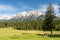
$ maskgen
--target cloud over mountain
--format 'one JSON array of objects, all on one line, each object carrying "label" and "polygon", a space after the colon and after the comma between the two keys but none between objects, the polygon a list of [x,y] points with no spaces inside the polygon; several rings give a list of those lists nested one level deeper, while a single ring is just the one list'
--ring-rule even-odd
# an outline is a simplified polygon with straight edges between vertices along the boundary
[{"label": "cloud over mountain", "polygon": [[[41,5],[39,9],[32,10],[28,11],[23,11],[16,14],[8,15],[10,14],[0,15],[0,19],[10,19],[14,17],[25,17],[31,15],[36,15],[34,16],[39,15],[41,15],[45,13],[48,6],[49,5]],[[17,10],[13,7],[4,5],[0,5],[0,10],[1,10],[10,11],[8,10],[12,11]],[[55,15],[59,15],[59,8],[58,10],[59,6],[60,5],[54,4],[53,5],[55,13]],[[38,13],[39,13],[39,14],[38,15]]]}]

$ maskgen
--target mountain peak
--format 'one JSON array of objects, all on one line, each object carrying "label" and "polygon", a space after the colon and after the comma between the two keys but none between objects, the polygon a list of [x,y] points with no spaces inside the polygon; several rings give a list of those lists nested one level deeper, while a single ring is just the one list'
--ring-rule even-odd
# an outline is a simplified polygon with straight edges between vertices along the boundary
[{"label": "mountain peak", "polygon": [[19,13],[15,15],[15,17],[18,16],[23,16],[26,17],[24,16],[35,15],[39,15],[37,16],[42,15],[42,14],[43,13],[38,10],[33,10],[31,11],[27,11],[19,12]]}]

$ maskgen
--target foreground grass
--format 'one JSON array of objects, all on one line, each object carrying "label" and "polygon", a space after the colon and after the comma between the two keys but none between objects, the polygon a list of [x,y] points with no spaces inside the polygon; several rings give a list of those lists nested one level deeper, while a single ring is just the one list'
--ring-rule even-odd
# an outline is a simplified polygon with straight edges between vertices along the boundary
[{"label": "foreground grass", "polygon": [[[16,30],[9,28],[0,28],[0,40],[60,40],[60,34],[59,36],[60,31],[55,31],[52,33],[57,34],[59,35],[53,35],[48,37],[41,35],[41,34],[45,33],[42,31],[38,31],[32,30],[32,31],[20,30]],[[51,33],[49,32],[48,32],[49,34]]]}]

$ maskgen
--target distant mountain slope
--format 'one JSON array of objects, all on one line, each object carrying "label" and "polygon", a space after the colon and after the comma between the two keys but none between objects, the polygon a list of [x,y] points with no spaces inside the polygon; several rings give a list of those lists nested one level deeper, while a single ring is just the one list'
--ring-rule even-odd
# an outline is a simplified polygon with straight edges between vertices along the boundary
[{"label": "distant mountain slope", "polygon": [[30,11],[26,12],[27,11],[21,12],[19,13],[14,15],[9,21],[29,21],[38,20],[42,19],[42,15],[43,13],[38,10],[34,10]]},{"label": "distant mountain slope", "polygon": [[[30,21],[39,20],[43,20],[44,14],[45,13],[43,13],[38,10],[32,10],[30,11],[25,11],[15,14],[9,19],[8,18],[6,19],[1,19],[0,22],[8,21],[11,22],[17,22],[26,21]],[[60,19],[60,15],[59,14],[54,16],[56,16],[56,19]],[[8,19],[8,20],[7,21],[7,19]]]}]

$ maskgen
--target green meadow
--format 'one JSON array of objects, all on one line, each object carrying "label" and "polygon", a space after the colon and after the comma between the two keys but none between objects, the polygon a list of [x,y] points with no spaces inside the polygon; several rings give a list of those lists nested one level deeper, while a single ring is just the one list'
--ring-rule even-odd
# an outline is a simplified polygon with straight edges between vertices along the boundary
[{"label": "green meadow", "polygon": [[[17,30],[10,28],[0,28],[0,40],[60,40],[60,34],[59,36],[60,31],[53,31],[53,35],[50,35],[48,37],[43,35],[45,33],[43,31],[33,30],[28,30],[30,31],[26,30]],[[46,32],[49,33],[50,34],[50,32]]]}]

